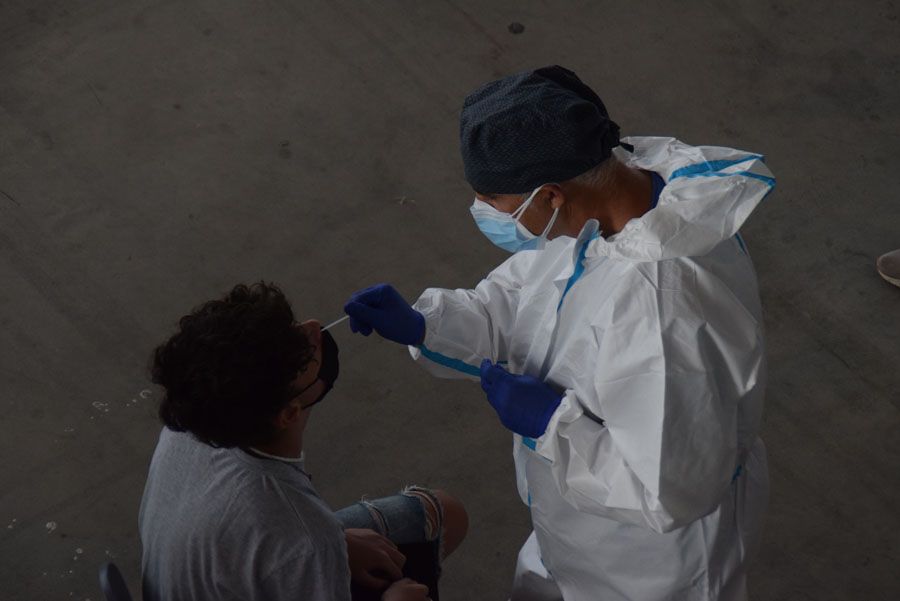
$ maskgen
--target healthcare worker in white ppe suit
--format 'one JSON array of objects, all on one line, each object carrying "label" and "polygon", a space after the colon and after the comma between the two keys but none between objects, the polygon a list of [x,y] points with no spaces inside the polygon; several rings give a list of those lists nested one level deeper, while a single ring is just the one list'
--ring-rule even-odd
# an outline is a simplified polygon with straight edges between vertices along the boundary
[{"label": "healthcare worker in white ppe suit", "polygon": [[670,137],[634,137],[622,139],[599,97],[572,72],[557,66],[517,74],[482,86],[467,97],[461,115],[461,144],[466,176],[476,195],[470,211],[485,236],[514,254],[470,290],[427,289],[411,307],[392,286],[382,284],[356,292],[345,305],[353,330],[408,344],[414,359],[437,376],[477,379],[504,426],[513,432],[513,450],[520,496],[530,509],[534,530],[519,553],[512,600],[623,601],[747,599],[746,574],[759,540],[769,495],[765,449],[759,437],[766,376],[763,322],[755,272],[739,228],[775,185],[759,154],[715,146],[690,146]]}]

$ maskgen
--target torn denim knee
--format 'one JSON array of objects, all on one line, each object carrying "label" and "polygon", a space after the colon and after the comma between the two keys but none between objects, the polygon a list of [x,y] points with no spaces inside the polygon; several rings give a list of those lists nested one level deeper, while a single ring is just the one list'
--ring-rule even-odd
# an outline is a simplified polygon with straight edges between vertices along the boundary
[{"label": "torn denim knee", "polygon": [[362,498],[359,502],[359,504],[366,508],[369,512],[374,526],[373,530],[384,536],[388,536],[388,530],[386,521],[384,515],[378,507],[378,506],[365,498]]},{"label": "torn denim knee", "polygon": [[397,544],[409,544],[423,542],[434,542],[441,538],[443,511],[439,502],[431,490],[422,487],[413,486],[404,488],[402,492],[391,496],[374,499],[363,498],[359,501],[334,513],[344,528],[365,528],[374,530]]},{"label": "torn denim knee", "polygon": [[412,498],[416,498],[422,505],[424,512],[424,535],[426,541],[435,541],[440,537],[443,530],[444,512],[442,504],[432,490],[420,486],[410,485],[401,490],[400,494]]}]

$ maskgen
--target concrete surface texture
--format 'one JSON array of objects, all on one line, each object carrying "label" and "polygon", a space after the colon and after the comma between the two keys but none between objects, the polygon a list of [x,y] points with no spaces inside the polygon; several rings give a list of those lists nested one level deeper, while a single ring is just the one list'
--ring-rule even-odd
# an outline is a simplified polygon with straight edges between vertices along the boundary
[{"label": "concrete surface texture", "polygon": [[[689,143],[726,145],[765,153],[779,187],[742,230],[759,272],[767,319],[771,372],[764,435],[770,453],[772,500],[764,546],[752,574],[751,597],[765,600],[900,599],[900,442],[900,291],[876,276],[874,258],[900,245],[900,214],[894,165],[900,154],[900,9],[895,2],[661,2],[415,1],[7,0],[0,2],[0,548],[2,599],[99,599],[97,567],[112,557],[138,591],[140,546],[135,522],[146,470],[159,428],[146,369],[149,351],[171,333],[179,315],[239,283],[265,278],[283,285],[301,318],[336,319],[349,292],[377,281],[393,282],[412,299],[426,286],[469,287],[505,256],[478,233],[467,211],[472,195],[463,178],[456,140],[458,111],[465,93],[480,83],[518,70],[555,63],[570,67],[598,91],[625,134],[673,135]],[[315,414],[307,450],[316,485],[333,507],[414,483],[443,487],[462,498],[472,515],[470,538],[445,567],[444,599],[505,599],[518,547],[529,533],[529,519],[515,492],[509,438],[475,384],[430,379],[394,344],[352,336],[346,326],[335,333],[344,358],[340,384]]]}]

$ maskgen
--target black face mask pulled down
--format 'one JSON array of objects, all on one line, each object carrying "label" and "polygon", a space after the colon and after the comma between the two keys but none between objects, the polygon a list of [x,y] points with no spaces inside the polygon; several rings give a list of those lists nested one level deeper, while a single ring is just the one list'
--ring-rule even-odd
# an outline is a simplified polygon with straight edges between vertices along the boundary
[{"label": "black face mask pulled down", "polygon": [[323,331],[321,337],[322,355],[317,380],[324,382],[325,388],[316,400],[301,407],[301,409],[306,409],[322,401],[328,393],[333,387],[339,375],[339,353],[338,346],[329,331]]}]

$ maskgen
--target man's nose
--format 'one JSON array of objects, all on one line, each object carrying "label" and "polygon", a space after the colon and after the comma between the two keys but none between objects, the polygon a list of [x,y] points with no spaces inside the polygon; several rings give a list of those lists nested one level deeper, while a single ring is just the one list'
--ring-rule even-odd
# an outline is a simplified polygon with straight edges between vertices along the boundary
[{"label": "man's nose", "polygon": [[312,343],[318,345],[321,338],[322,324],[319,320],[311,319],[300,323],[301,327],[305,330]]}]

